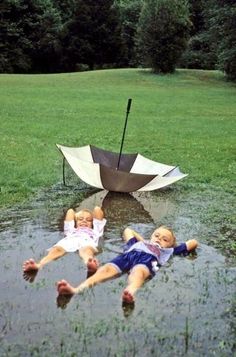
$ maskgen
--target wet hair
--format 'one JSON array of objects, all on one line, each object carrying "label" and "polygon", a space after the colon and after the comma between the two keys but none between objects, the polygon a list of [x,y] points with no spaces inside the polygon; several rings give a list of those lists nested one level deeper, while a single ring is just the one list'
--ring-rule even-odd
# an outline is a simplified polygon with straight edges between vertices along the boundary
[{"label": "wet hair", "polygon": [[175,247],[177,243],[176,242],[176,238],[174,233],[172,229],[173,228],[168,227],[170,226],[161,225],[160,228],[163,228],[167,230],[171,233],[173,240],[173,247]]}]

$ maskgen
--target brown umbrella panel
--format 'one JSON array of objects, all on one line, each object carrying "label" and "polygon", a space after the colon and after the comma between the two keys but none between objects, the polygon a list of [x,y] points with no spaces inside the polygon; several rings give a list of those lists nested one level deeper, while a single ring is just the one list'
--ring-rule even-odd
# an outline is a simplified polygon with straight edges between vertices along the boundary
[{"label": "brown umbrella panel", "polygon": [[57,146],[73,170],[80,179],[91,186],[101,189],[105,189],[109,191],[122,192],[150,191],[162,188],[168,186],[181,179],[187,176],[187,174],[183,174],[177,167],[164,164],[150,160],[139,154],[122,154],[120,158],[119,167],[118,169],[119,154],[101,149],[94,146],[89,145],[81,147],[68,147],[57,144]]}]

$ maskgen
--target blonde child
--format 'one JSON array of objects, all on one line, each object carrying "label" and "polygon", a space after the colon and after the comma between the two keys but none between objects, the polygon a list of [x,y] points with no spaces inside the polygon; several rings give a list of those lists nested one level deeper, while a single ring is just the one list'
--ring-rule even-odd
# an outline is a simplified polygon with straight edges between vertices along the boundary
[{"label": "blonde child", "polygon": [[78,252],[83,261],[87,265],[88,273],[93,273],[97,270],[98,262],[94,255],[98,252],[97,246],[98,247],[99,238],[103,235],[104,229],[106,222],[103,211],[100,207],[96,206],[92,213],[90,210],[84,209],[76,213],[73,209],[69,209],[66,214],[64,224],[64,231],[65,237],[58,242],[52,247],[49,250],[48,254],[45,256],[38,262],[31,258],[23,263],[23,270],[26,280],[27,276],[32,278],[32,274],[36,275],[39,269],[41,269],[48,263],[61,257],[70,252]]},{"label": "blonde child", "polygon": [[176,240],[172,230],[164,226],[161,226],[154,231],[149,241],[145,241],[143,237],[133,230],[127,227],[124,232],[123,237],[126,243],[125,248],[123,253],[113,259],[108,263],[98,269],[95,274],[76,287],[71,286],[67,281],[62,280],[57,283],[57,290],[59,295],[66,295],[70,296],[81,293],[84,289],[92,287],[97,284],[121,275],[123,273],[129,273],[127,286],[123,292],[122,297],[123,303],[133,304],[135,299],[135,295],[137,291],[144,283],[148,279],[154,277],[160,266],[165,264],[171,256],[173,254],[182,255],[180,254],[187,255],[191,251],[197,249],[198,243],[195,239],[189,240],[185,243],[176,246]]}]

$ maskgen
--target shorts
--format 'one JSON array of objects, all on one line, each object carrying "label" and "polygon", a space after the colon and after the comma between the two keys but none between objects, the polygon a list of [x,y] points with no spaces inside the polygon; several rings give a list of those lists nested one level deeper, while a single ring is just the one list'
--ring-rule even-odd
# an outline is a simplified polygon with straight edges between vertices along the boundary
[{"label": "shorts", "polygon": [[81,249],[81,248],[88,247],[88,246],[93,248],[97,254],[97,251],[98,253],[97,246],[93,240],[89,237],[78,237],[71,235],[69,235],[67,236],[56,243],[53,247],[58,246],[64,249],[67,253],[71,252],[75,252]]},{"label": "shorts", "polygon": [[146,267],[149,271],[152,277],[155,276],[156,273],[159,269],[157,259],[152,255],[145,252],[134,250],[131,251],[126,253],[124,253],[116,257],[109,262],[109,264],[111,264],[116,267],[119,272],[119,273],[123,273],[131,271],[135,266],[140,265]]}]

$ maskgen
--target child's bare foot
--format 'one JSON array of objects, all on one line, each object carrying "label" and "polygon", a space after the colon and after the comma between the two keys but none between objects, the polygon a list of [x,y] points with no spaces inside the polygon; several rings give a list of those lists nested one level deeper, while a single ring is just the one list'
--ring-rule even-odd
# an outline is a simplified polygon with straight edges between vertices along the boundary
[{"label": "child's bare foot", "polygon": [[61,295],[72,295],[76,293],[75,288],[73,288],[66,280],[62,280],[57,282],[57,290],[60,296]]},{"label": "child's bare foot", "polygon": [[32,259],[28,259],[30,260],[26,260],[23,264],[22,269],[23,267],[23,272],[27,272],[38,271],[39,269],[39,264],[38,264]]},{"label": "child's bare foot", "polygon": [[133,306],[134,302],[134,297],[128,290],[124,290],[123,294],[122,295],[122,300],[124,304],[132,304]]},{"label": "child's bare foot", "polygon": [[87,262],[87,266],[88,272],[90,276],[96,272],[98,268],[99,264],[97,260],[98,259],[93,258],[89,258]]}]

